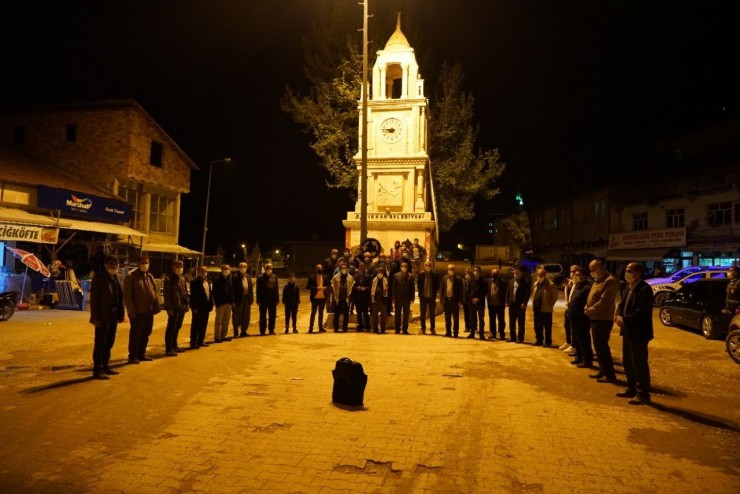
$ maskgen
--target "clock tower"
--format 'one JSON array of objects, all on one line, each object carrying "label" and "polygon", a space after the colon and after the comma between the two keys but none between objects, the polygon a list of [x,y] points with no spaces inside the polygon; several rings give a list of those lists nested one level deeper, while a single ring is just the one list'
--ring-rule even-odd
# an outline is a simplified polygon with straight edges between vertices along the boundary
[{"label": "clock tower", "polygon": [[[428,151],[428,102],[424,94],[424,82],[420,75],[414,52],[401,30],[401,18],[399,13],[396,29],[382,50],[378,51],[373,70],[367,117],[368,144],[367,173],[367,212],[368,238],[378,238],[387,254],[395,241],[418,238],[430,256],[434,253],[435,223],[432,213],[432,195]],[[345,245],[354,247],[360,243],[360,205],[359,198],[354,211],[350,211],[343,223],[346,230]],[[359,174],[361,170],[361,156],[359,152],[354,158]],[[360,103],[360,133],[363,115]]]}]

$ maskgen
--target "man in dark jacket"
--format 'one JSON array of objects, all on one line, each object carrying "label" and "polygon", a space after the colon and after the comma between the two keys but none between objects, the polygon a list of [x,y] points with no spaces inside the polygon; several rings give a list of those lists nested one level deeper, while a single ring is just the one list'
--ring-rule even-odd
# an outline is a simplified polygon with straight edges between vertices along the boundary
[{"label": "man in dark jacket", "polygon": [[282,295],[282,301],[284,305],[285,313],[285,334],[289,333],[289,329],[291,321],[293,333],[298,333],[296,325],[298,308],[300,301],[300,289],[296,282],[295,273],[290,273],[288,282],[284,287]]},{"label": "man in dark jacket", "polygon": [[145,355],[148,341],[152,331],[154,315],[160,312],[159,302],[154,278],[149,271],[149,257],[143,256],[138,259],[138,267],[127,276],[124,281],[123,292],[124,301],[130,322],[129,345],[129,363],[138,364],[142,361],[152,361],[153,359]]},{"label": "man in dark jacket", "polygon": [[469,321],[472,333],[467,337],[471,339],[475,338],[476,333],[479,329],[479,339],[485,340],[485,308],[487,291],[487,284],[481,276],[481,266],[475,265],[472,270],[472,275],[469,280],[468,285],[468,298]]},{"label": "man in dark jacket", "polygon": [[577,266],[571,271],[574,283],[569,292],[566,312],[571,325],[572,338],[577,344],[574,349],[576,354],[574,360],[570,363],[582,368],[592,368],[594,355],[592,346],[590,328],[590,322],[585,313],[585,309],[590,291],[591,287],[585,269]]},{"label": "man in dark jacket", "polygon": [[395,313],[395,333],[409,334],[408,329],[410,306],[414,300],[414,276],[409,272],[410,263],[403,261],[401,264],[401,271],[394,276],[392,287],[392,295]]},{"label": "man in dark jacket", "polygon": [[239,265],[239,270],[233,277],[232,284],[234,292],[234,302],[232,308],[232,317],[233,333],[234,337],[245,337],[249,336],[247,332],[251,317],[251,308],[254,299],[252,278],[248,271],[248,264],[242,261]]},{"label": "man in dark jacket", "polygon": [[367,272],[368,263],[364,262],[358,265],[355,277],[355,283],[353,287],[353,292],[357,312],[358,330],[360,332],[365,330],[370,331],[371,327],[370,316],[370,290],[372,282],[372,277]]},{"label": "man in dark jacket", "polygon": [[214,343],[220,343],[223,341],[229,341],[232,339],[228,335],[229,325],[234,299],[231,271],[229,264],[224,264],[221,268],[221,274],[215,280],[213,284],[213,298],[216,309],[215,323],[214,328]]},{"label": "man in dark jacket", "polygon": [[213,309],[214,305],[213,296],[213,290],[210,282],[207,277],[208,271],[207,267],[201,265],[198,270],[198,276],[193,279],[190,284],[190,305],[192,313],[190,340],[190,349],[196,349],[209,346],[204,342],[208,323],[209,314]]},{"label": "man in dark jacket", "polygon": [[172,263],[173,272],[165,278],[164,287],[164,305],[167,312],[168,318],[165,334],[165,347],[167,356],[175,356],[183,351],[178,347],[178,338],[179,332],[182,326],[185,314],[188,310],[188,291],[187,284],[183,275],[183,261],[177,260]]},{"label": "man in dark jacket", "polygon": [[447,274],[442,278],[440,286],[440,300],[443,306],[445,317],[445,324],[446,330],[445,337],[453,337],[457,338],[459,334],[459,315],[462,299],[462,289],[463,291],[462,281],[455,273],[455,265],[449,264]]},{"label": "man in dark jacket", "polygon": [[654,300],[652,288],[644,280],[644,267],[640,264],[632,262],[626,267],[625,278],[628,284],[622,296],[622,300],[618,306],[615,322],[620,329],[620,334],[623,339],[623,362],[625,373],[627,377],[627,390],[616,396],[632,398],[628,404],[644,404],[650,402],[650,374],[648,362],[648,342],[653,339],[652,312]]},{"label": "man in dark jacket", "polygon": [[90,322],[95,326],[95,335],[93,355],[93,378],[102,380],[109,379],[108,375],[114,375],[119,373],[109,367],[111,349],[115,341],[117,326],[118,322],[123,322],[124,318],[123,290],[117,273],[119,264],[117,258],[108,255],[105,259],[105,269],[95,274],[92,280],[90,292]]},{"label": "man in dark jacket", "polygon": [[256,298],[259,309],[259,325],[260,335],[264,335],[269,328],[269,335],[274,335],[276,320],[276,307],[279,301],[278,278],[273,273],[273,265],[269,263],[264,266],[264,272],[257,280]]},{"label": "man in dark jacket", "polygon": [[510,342],[524,343],[525,334],[525,318],[527,305],[531,294],[531,282],[527,275],[526,268],[522,266],[516,266],[514,269],[514,277],[509,281],[506,296],[506,303],[509,309]]},{"label": "man in dark jacket", "polygon": [[498,329],[498,335],[501,340],[505,340],[505,331],[506,327],[505,318],[505,296],[507,289],[507,283],[500,277],[498,268],[493,268],[491,272],[491,278],[488,282],[486,300],[488,307],[490,335],[491,340],[495,339]]},{"label": "man in dark jacket", "polygon": [[324,267],[321,263],[316,266],[316,273],[308,277],[306,288],[309,290],[309,299],[311,303],[311,312],[308,332],[313,333],[315,318],[318,312],[318,322],[319,332],[326,332],[323,325],[323,314],[326,303],[329,286],[329,282],[328,278],[324,273]]},{"label": "man in dark jacket", "polygon": [[421,324],[421,330],[422,334],[426,334],[426,324],[427,312],[429,318],[431,334],[436,334],[435,328],[436,308],[436,301],[439,288],[439,279],[436,273],[432,271],[432,262],[427,259],[424,263],[424,270],[417,275],[417,285],[420,302]]}]

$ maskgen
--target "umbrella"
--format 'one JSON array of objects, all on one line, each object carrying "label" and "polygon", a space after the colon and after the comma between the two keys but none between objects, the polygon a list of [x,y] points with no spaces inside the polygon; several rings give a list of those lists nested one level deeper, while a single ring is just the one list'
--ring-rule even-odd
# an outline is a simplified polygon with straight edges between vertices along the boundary
[{"label": "umbrella", "polygon": [[[48,277],[50,276],[50,272],[46,267],[41,260],[31,253],[20,249],[13,248],[7,247],[22,263],[26,265],[26,274],[29,267],[34,270],[40,272],[43,276]],[[25,285],[26,277],[24,277],[21,293],[21,297],[23,296]]]}]

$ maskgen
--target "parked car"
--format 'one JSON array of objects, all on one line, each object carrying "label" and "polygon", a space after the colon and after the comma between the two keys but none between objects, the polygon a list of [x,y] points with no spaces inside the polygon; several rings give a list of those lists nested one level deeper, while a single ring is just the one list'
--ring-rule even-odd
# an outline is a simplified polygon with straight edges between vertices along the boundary
[{"label": "parked car", "polygon": [[547,279],[553,283],[557,285],[561,284],[564,278],[563,273],[564,273],[563,268],[561,264],[553,263],[544,263],[537,266],[544,269]]},{"label": "parked car", "polygon": [[678,280],[667,283],[651,284],[654,296],[654,302],[656,306],[660,307],[667,298],[669,294],[678,290],[683,286],[705,279],[726,279],[728,268],[713,268],[711,269],[704,269],[687,274]]},{"label": "parked car", "polygon": [[699,330],[708,339],[718,339],[724,337],[730,322],[730,317],[728,313],[724,312],[726,289],[729,279],[706,279],[683,285],[679,290],[669,294],[667,299],[663,303],[659,312],[660,321],[666,326],[682,326]]},{"label": "parked car", "polygon": [[645,281],[650,285],[669,284],[674,283],[684,278],[688,275],[702,271],[720,271],[727,270],[727,267],[713,266],[690,266],[679,270],[669,276],[650,278]]},{"label": "parked car", "polygon": [[726,349],[731,359],[740,365],[740,314],[736,314],[731,320],[728,334],[726,338]]}]

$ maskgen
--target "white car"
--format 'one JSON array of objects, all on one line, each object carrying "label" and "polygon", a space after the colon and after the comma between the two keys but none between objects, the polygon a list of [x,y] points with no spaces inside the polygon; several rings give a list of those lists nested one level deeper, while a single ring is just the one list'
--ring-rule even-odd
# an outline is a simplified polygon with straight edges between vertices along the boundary
[{"label": "white car", "polygon": [[688,275],[702,271],[710,271],[714,270],[721,271],[728,269],[726,267],[712,266],[707,267],[697,266],[689,266],[681,269],[669,276],[665,277],[648,278],[646,281],[649,285],[666,284],[674,283],[684,278]]},{"label": "white car", "polygon": [[660,307],[667,298],[669,294],[678,290],[683,286],[701,279],[727,278],[728,268],[705,268],[705,269],[688,273],[679,279],[673,280],[675,275],[666,282],[655,282],[657,279],[646,280],[647,283],[650,284],[654,295],[654,302],[656,306]]}]

